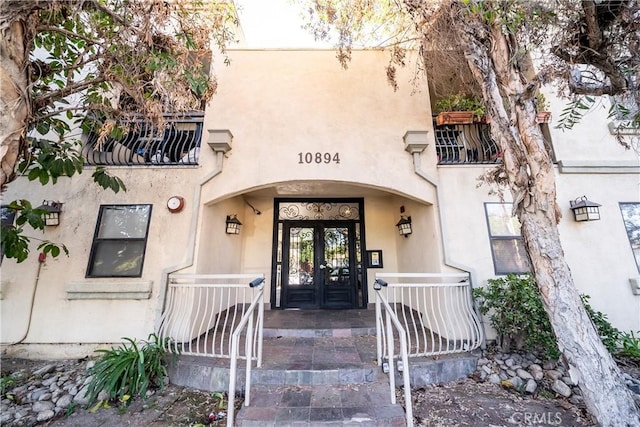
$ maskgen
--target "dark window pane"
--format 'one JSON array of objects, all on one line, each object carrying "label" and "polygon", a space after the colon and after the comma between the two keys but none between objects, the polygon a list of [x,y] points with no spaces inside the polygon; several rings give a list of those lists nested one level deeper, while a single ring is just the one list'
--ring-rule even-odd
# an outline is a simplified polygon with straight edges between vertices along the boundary
[{"label": "dark window pane", "polygon": [[140,276],[145,245],[145,241],[104,241],[95,243],[94,250],[93,261],[90,267],[89,275],[106,277],[113,276]]},{"label": "dark window pane", "polygon": [[530,268],[527,254],[522,239],[495,239],[491,241],[491,245],[494,259],[496,274],[521,273],[529,272]]},{"label": "dark window pane", "polygon": [[123,238],[144,238],[146,234],[150,210],[150,205],[137,205],[135,206],[107,206],[103,208],[100,227],[97,237],[101,239],[110,238],[122,239]]},{"label": "dark window pane", "polygon": [[138,277],[142,276],[142,270],[151,210],[151,205],[103,205],[100,209],[100,213],[92,248],[87,275],[91,277]]}]

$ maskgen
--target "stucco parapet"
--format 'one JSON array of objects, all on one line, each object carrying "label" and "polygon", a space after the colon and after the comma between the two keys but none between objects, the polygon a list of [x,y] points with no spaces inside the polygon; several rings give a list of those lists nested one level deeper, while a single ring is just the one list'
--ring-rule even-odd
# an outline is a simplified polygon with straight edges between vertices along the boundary
[{"label": "stucco parapet", "polygon": [[101,299],[105,300],[122,299],[141,300],[150,298],[152,287],[152,281],[118,282],[104,281],[106,282],[98,282],[82,281],[80,282],[68,282],[66,285],[66,297],[68,300],[89,299]]},{"label": "stucco parapet", "polygon": [[560,160],[558,163],[560,173],[569,173],[582,174],[592,173],[595,174],[617,174],[640,173],[640,162],[626,161],[599,161],[577,160]]}]

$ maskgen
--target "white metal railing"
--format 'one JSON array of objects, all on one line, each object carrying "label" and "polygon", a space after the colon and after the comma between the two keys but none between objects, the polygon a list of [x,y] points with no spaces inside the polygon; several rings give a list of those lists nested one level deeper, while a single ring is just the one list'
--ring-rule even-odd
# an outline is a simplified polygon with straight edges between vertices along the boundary
[{"label": "white metal railing", "polygon": [[[171,274],[168,279],[169,284],[166,303],[161,319],[158,335],[162,338],[167,338],[167,350],[178,354],[222,358],[231,358],[232,340],[234,328],[238,327],[256,300],[262,301],[263,292],[264,274],[257,278],[255,274]],[[251,335],[247,335],[246,343],[251,343],[251,358],[261,365],[262,351],[263,304],[258,304],[259,310],[251,314],[256,317],[256,327]],[[242,358],[248,357],[246,352],[236,356]]]},{"label": "white metal railing", "polygon": [[[159,337],[167,338],[167,350],[180,354],[230,359],[230,378],[228,396],[227,425],[232,427],[235,420],[235,400],[237,365],[238,359],[246,359],[245,392],[245,406],[249,406],[252,361],[256,360],[256,367],[262,366],[264,308],[263,300],[264,286],[264,274],[257,278],[255,274],[175,274],[169,276],[169,287],[166,306],[162,316],[159,331]],[[244,338],[244,346],[239,345]]]},{"label": "white metal railing", "polygon": [[[383,282],[376,279],[374,286],[376,293],[376,317],[377,339],[380,340],[382,335],[382,324],[381,320],[384,319],[384,333],[386,340],[387,360],[391,362],[388,370],[391,400],[391,404],[396,404],[395,383],[395,372],[393,368],[393,360],[395,359],[394,328],[398,336],[399,350],[398,371],[401,371],[403,376],[403,388],[405,404],[405,414],[407,427],[413,427],[413,420],[411,392],[407,345],[407,336],[406,332],[392,308],[385,297],[381,292]],[[382,356],[378,352],[378,365],[382,367]],[[378,346],[379,351],[382,347]]]},{"label": "white metal railing", "polygon": [[[262,302],[262,296],[264,284],[264,278],[259,278],[251,282],[250,286],[254,288],[259,287],[260,291],[254,299],[232,334],[231,349],[230,379],[228,395],[227,416],[227,427],[233,427],[235,420],[235,395],[237,363],[239,356],[239,344],[242,331],[246,328],[246,337],[253,337],[254,319],[254,312],[258,309],[258,346],[257,350],[259,355],[257,364],[257,368],[261,366],[262,356],[262,325],[264,314],[264,305]],[[249,407],[250,401],[251,368],[253,345],[249,339],[245,339],[245,354],[246,358],[245,373],[245,388],[244,405]]]},{"label": "white metal railing", "polygon": [[[419,357],[466,352],[479,347],[482,343],[483,333],[478,316],[473,306],[469,275],[464,273],[376,273],[376,284],[380,289],[377,294],[383,295],[406,332],[408,353],[408,357]],[[385,346],[387,342],[384,329],[380,326],[382,318],[378,318],[376,322],[378,334],[377,349],[379,364],[386,351]],[[375,309],[379,312],[377,300]]]}]

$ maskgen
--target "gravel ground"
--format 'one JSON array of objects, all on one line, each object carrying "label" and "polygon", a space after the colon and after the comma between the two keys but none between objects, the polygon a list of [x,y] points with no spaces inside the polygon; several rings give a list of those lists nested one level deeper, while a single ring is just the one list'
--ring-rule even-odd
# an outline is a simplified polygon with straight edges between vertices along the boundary
[{"label": "gravel ground", "polygon": [[[479,427],[532,425],[541,426],[574,426],[579,427],[595,425],[582,407],[575,406],[565,399],[553,398],[549,399],[538,395],[525,395],[513,389],[468,378],[460,381],[412,390],[413,409],[416,426],[475,426]],[[75,427],[96,426],[171,426],[226,425],[226,419],[211,420],[208,415],[222,412],[219,407],[220,399],[212,393],[172,385],[168,385],[163,391],[156,390],[147,400],[135,399],[127,406],[112,403],[110,408],[84,408],[78,405],[53,419],[38,425]],[[2,358],[2,375],[22,369],[35,369],[51,362]],[[398,403],[404,399],[399,394]],[[8,424],[17,426],[21,424]]]}]

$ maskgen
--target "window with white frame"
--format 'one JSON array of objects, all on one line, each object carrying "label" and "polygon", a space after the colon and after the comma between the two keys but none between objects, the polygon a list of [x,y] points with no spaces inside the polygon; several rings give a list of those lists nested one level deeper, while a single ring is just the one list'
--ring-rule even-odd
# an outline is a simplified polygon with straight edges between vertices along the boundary
[{"label": "window with white frame", "polygon": [[485,209],[495,273],[497,274],[524,273],[531,271],[528,255],[525,249],[521,233],[521,227],[518,219],[512,215],[512,203],[485,203]]},{"label": "window with white frame", "polygon": [[90,255],[87,277],[140,277],[142,272],[152,205],[101,205]]},{"label": "window with white frame", "polygon": [[638,270],[640,271],[640,203],[619,203],[625,227]]}]

